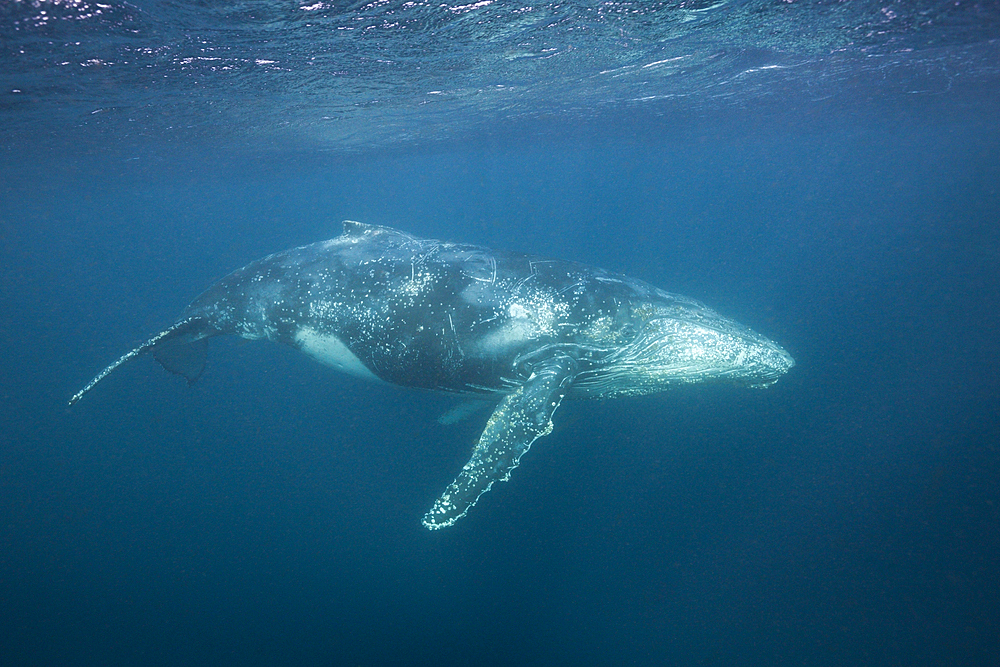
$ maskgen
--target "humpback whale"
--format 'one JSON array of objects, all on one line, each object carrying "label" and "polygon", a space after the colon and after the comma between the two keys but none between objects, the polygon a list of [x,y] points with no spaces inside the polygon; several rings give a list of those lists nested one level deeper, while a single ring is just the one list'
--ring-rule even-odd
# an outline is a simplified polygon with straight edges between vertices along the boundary
[{"label": "humpback whale", "polygon": [[795,364],[783,347],[695,300],[660,290],[642,281],[578,263],[416,237],[391,228],[345,220],[342,236],[270,255],[225,276],[190,303],[176,322],[106,368],[69,400],[71,406],[111,372],[135,357],[149,352],[165,368],[194,382],[204,370],[208,338],[225,334],[284,343],[342,372],[406,387],[491,397],[498,402],[465,466],[422,518],[429,530],[454,525],[498,481],[506,481],[535,440],[552,432],[552,416],[564,399],[617,397],[655,393],[677,385],[715,381],[753,387],[768,387]]}]

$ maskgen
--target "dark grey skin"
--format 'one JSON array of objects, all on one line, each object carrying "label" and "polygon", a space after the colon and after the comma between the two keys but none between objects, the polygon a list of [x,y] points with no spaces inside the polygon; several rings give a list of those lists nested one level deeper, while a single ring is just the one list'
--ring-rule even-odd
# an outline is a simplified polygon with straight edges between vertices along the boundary
[{"label": "dark grey skin", "polygon": [[658,392],[679,384],[720,381],[755,387],[769,386],[795,364],[779,345],[691,299],[665,292],[641,281],[577,263],[413,237],[393,229],[345,221],[343,236],[268,256],[226,276],[193,301],[175,324],[113,363],[70,400],[72,405],[116,367],[147,351],[169,370],[196,380],[204,367],[206,341],[214,335],[229,334],[284,343],[344,372],[402,386],[465,394],[496,395],[500,400],[466,466],[422,520],[429,529],[447,527],[462,517],[497,480],[506,481],[534,440],[552,431],[551,417],[563,398],[612,397]]}]

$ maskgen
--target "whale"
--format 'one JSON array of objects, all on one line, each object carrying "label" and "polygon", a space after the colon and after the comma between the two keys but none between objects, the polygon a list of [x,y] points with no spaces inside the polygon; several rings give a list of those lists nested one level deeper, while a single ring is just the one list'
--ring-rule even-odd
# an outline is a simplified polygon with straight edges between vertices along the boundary
[{"label": "whale", "polygon": [[166,369],[194,382],[205,369],[207,342],[214,336],[227,335],[286,344],[336,370],[375,382],[475,397],[496,403],[469,460],[423,516],[422,524],[432,531],[456,524],[497,481],[506,481],[536,440],[553,432],[553,415],[565,399],[604,399],[650,394],[681,386],[712,382],[759,388],[772,385],[795,364],[780,345],[691,298],[667,292],[640,280],[576,262],[416,237],[396,229],[347,220],[339,237],[269,255],[223,277],[190,303],[175,322],[108,366],[68,401],[75,404],[113,371],[140,355],[150,354]]}]

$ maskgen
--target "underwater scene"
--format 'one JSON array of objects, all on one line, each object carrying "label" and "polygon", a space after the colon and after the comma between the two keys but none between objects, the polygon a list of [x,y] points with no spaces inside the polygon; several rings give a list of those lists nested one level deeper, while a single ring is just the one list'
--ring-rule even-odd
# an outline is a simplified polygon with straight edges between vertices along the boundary
[{"label": "underwater scene", "polygon": [[965,0],[398,1],[256,0],[11,0],[0,4],[0,665],[996,665],[1000,640],[1000,3]]}]

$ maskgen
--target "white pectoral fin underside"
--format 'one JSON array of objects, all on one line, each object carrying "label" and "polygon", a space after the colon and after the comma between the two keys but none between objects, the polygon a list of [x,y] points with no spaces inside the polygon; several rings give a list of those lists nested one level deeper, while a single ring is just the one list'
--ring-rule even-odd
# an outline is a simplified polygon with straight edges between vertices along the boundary
[{"label": "white pectoral fin underside", "polygon": [[576,363],[571,357],[560,355],[539,364],[530,378],[502,400],[489,419],[468,463],[424,516],[423,523],[428,529],[440,529],[451,525],[466,515],[469,509],[475,505],[481,495],[489,491],[495,481],[507,481],[512,470],[517,467],[520,459],[536,439],[551,433],[553,426],[551,418],[564,397],[575,373]]}]

